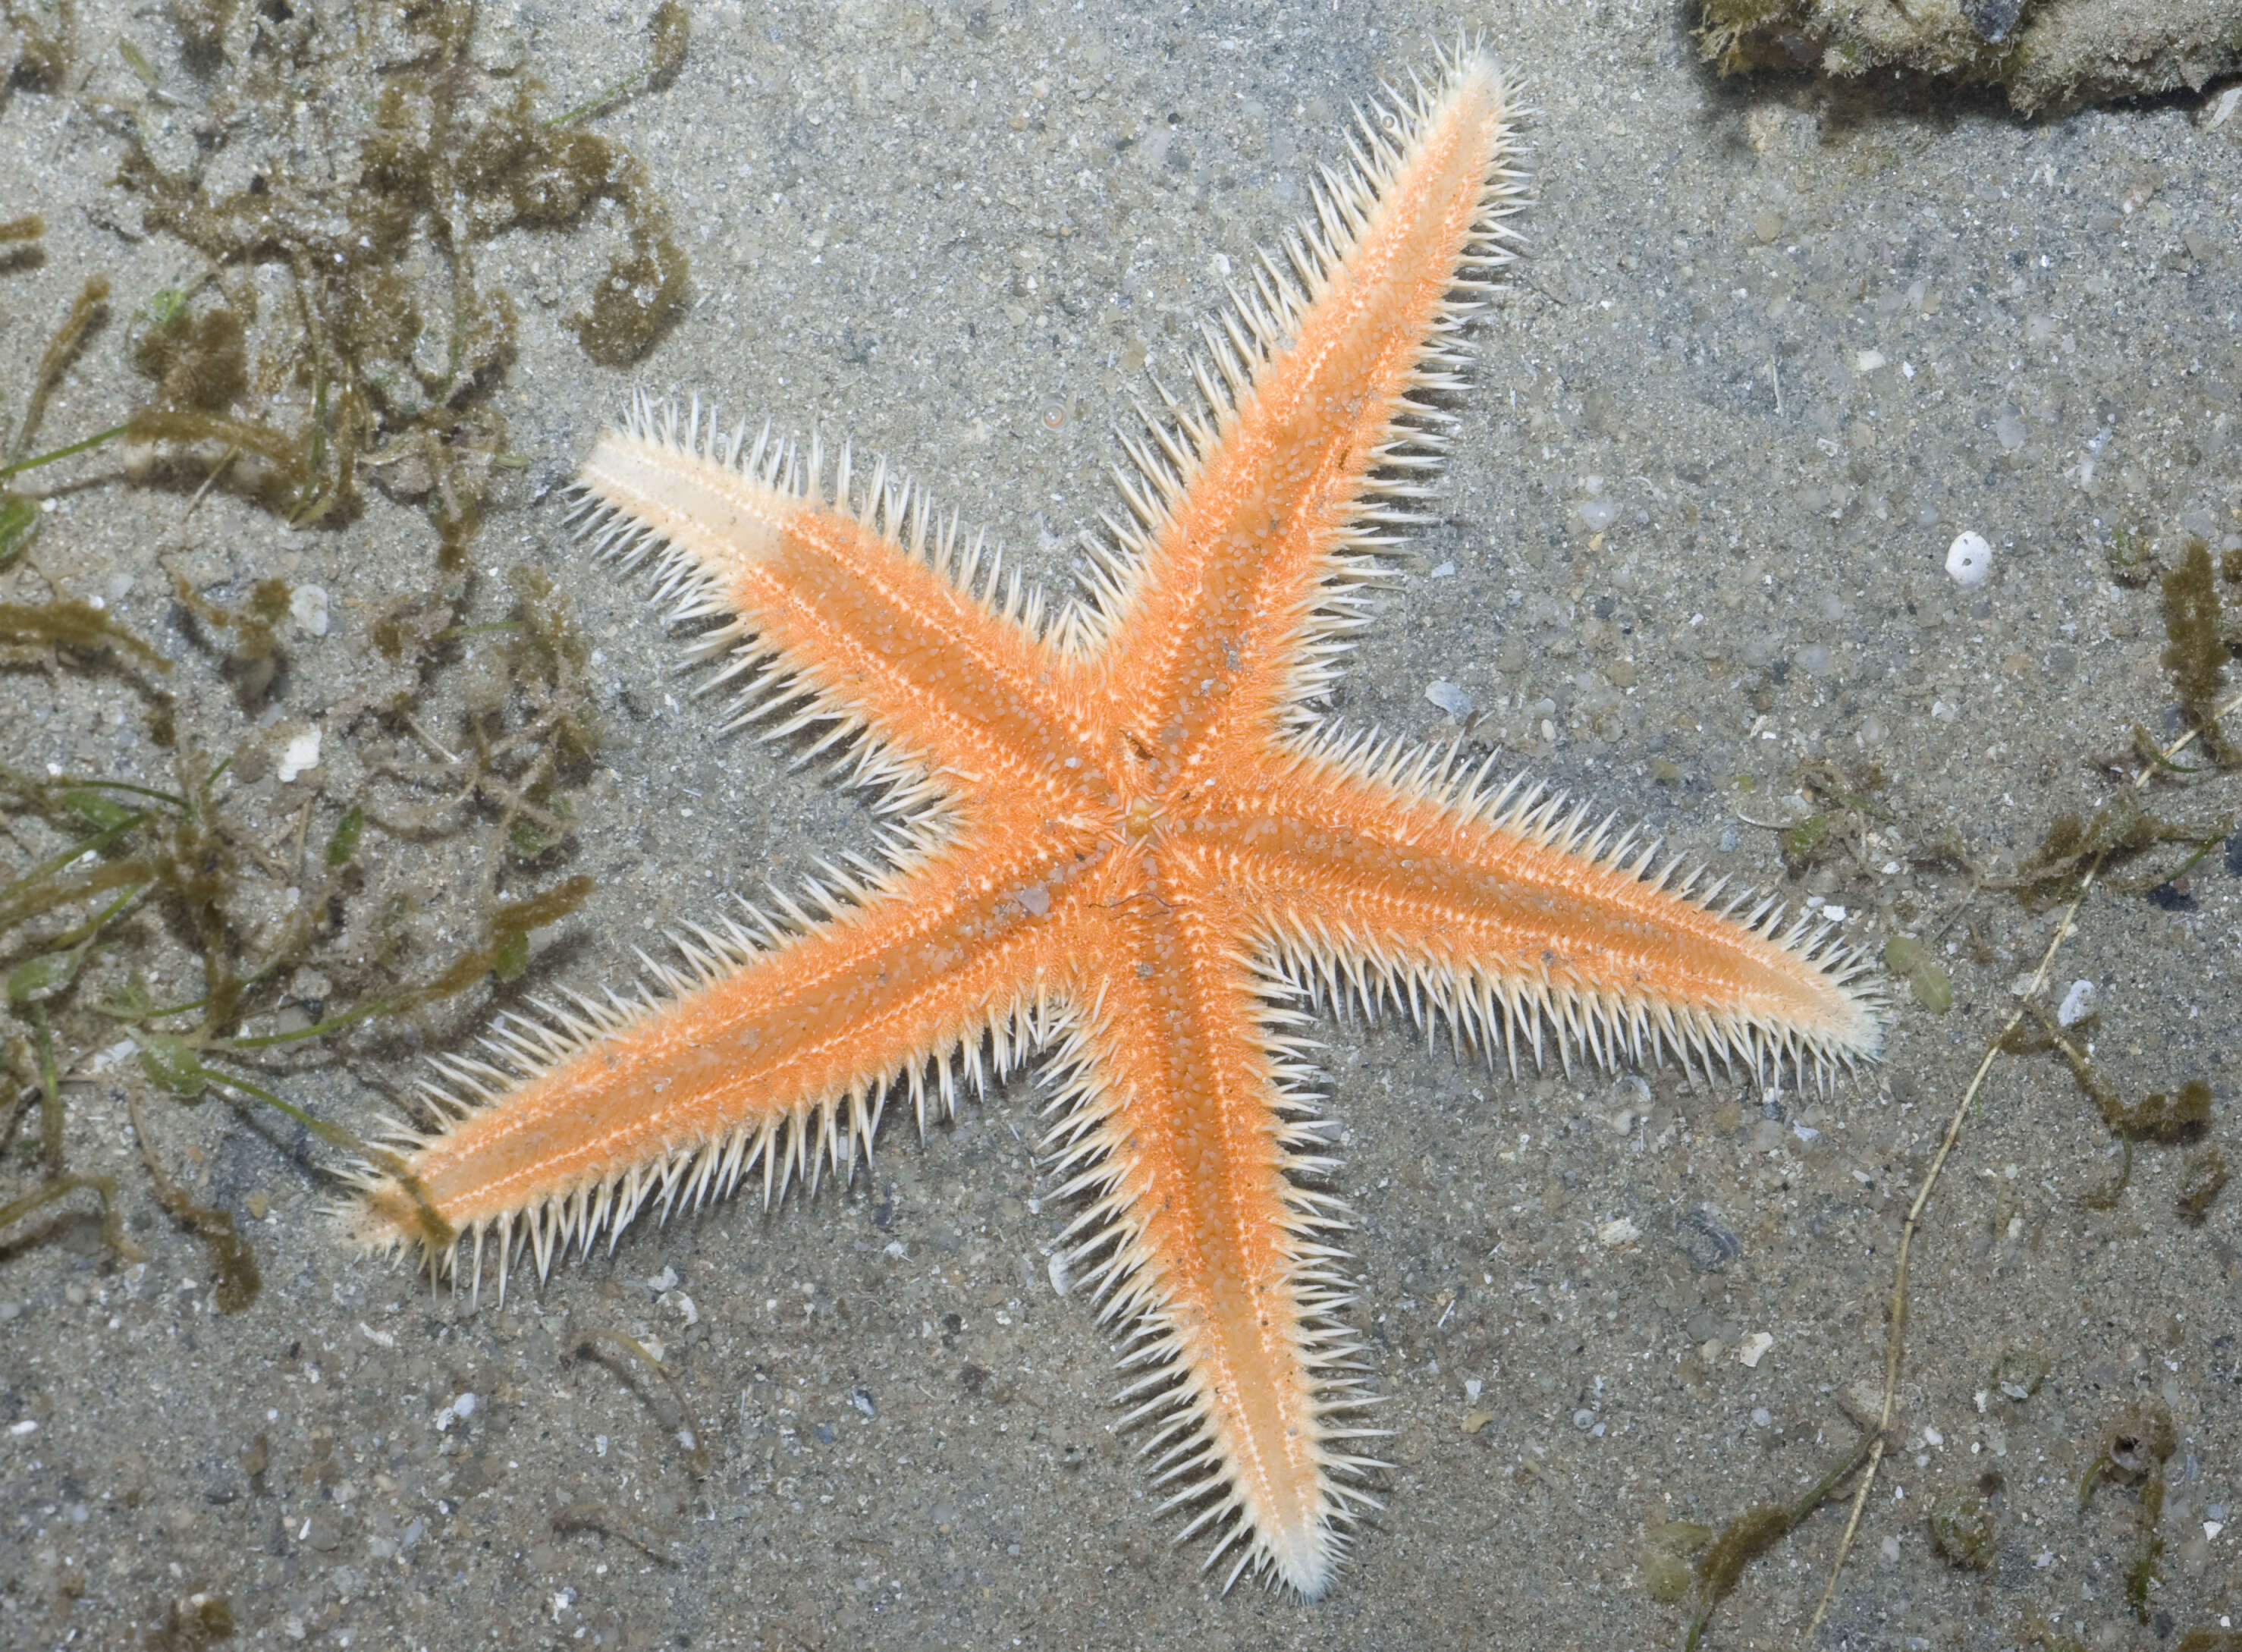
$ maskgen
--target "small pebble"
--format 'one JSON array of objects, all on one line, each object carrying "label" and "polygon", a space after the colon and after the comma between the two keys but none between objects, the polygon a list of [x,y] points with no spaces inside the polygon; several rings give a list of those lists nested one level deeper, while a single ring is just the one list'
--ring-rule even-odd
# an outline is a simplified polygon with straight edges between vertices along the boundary
[{"label": "small pebble", "polygon": [[315,729],[290,739],[278,768],[278,779],[284,783],[293,782],[300,775],[319,765],[322,738],[320,730]]},{"label": "small pebble", "polygon": [[290,616],[299,628],[311,636],[322,637],[328,633],[330,623],[328,594],[323,588],[314,585],[304,585],[295,588],[290,599]]},{"label": "small pebble", "polygon": [[1596,1415],[1593,1410],[1584,1407],[1577,1410],[1573,1416],[1574,1426],[1577,1428],[1585,1431],[1590,1429],[1595,1422]]},{"label": "small pebble", "polygon": [[1988,541],[1974,531],[1965,531],[1953,541],[1947,553],[1945,568],[1950,577],[1964,588],[1972,588],[1983,583],[1990,574],[1992,563],[1992,551]]},{"label": "small pebble", "polygon": [[1772,1419],[1770,1411],[1765,1407],[1755,1407],[1750,1414],[1750,1421],[1755,1427],[1764,1428],[1771,1425]]},{"label": "small pebble", "polygon": [[1600,533],[1610,527],[1619,516],[1620,506],[1609,498],[1594,497],[1581,500],[1574,508],[1584,525],[1593,533]]},{"label": "small pebble", "polygon": [[1770,1333],[1758,1331],[1747,1336],[1739,1347],[1737,1356],[1738,1361],[1748,1367],[1755,1368],[1760,1360],[1773,1346],[1774,1339]]},{"label": "small pebble", "polygon": [[1452,717],[1460,720],[1468,717],[1474,708],[1473,702],[1467,691],[1445,679],[1440,679],[1429,685],[1425,692],[1426,699]]},{"label": "small pebble", "polygon": [[2068,1027],[2095,1013],[2098,993],[2096,984],[2091,981],[2081,979],[2071,984],[2057,1010],[2057,1021],[2060,1025]]}]

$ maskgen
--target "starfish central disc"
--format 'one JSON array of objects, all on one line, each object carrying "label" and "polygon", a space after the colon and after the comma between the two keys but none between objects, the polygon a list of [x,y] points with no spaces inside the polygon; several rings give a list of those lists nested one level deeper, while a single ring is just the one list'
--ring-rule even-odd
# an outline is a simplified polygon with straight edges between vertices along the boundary
[{"label": "starfish central disc", "polygon": [[903,481],[648,401],[599,440],[579,479],[597,543],[628,566],[649,565],[743,724],[839,762],[881,813],[887,851],[688,931],[634,995],[576,996],[493,1025],[483,1057],[446,1056],[430,1094],[443,1119],[367,1181],[353,1223],[366,1245],[418,1244],[433,1266],[480,1290],[488,1242],[500,1288],[526,1249],[539,1268],[631,1220],[760,1179],[766,1199],[852,1168],[891,1101],[926,1118],[1040,1051],[1054,1125],[1045,1145],[1076,1212],[1067,1266],[1121,1338],[1129,1417],[1187,1534],[1308,1596],[1326,1588],[1365,1491],[1364,1389],[1324,1113],[1301,1025],[1332,999],[1393,1009],[1517,1069],[1520,1057],[1844,1067],[1877,1053],[1878,1004],[1856,957],[1769,903],[1736,898],[1559,799],[1440,751],[1339,728],[1325,702],[1398,534],[1422,509],[1466,381],[1462,328],[1511,256],[1505,222],[1520,195],[1508,91],[1489,60],[1467,49],[1366,115],[1298,235],[1259,260],[1180,395],[1145,415],[1081,598],[1053,612]]}]

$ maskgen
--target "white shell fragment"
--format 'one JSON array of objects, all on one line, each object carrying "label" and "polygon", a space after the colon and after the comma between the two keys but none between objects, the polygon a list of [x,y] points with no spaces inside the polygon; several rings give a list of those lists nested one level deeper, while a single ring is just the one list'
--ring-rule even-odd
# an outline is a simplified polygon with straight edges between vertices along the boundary
[{"label": "white shell fragment", "polygon": [[1621,1218],[1606,1223],[1597,1229],[1597,1238],[1601,1245],[1608,1248],[1621,1248],[1635,1243],[1640,1239],[1640,1229],[1631,1219]]},{"label": "white shell fragment", "polygon": [[1992,563],[1992,550],[1988,541],[1976,531],[1966,531],[1954,540],[1948,550],[1945,564],[1946,573],[1960,586],[1969,588],[1981,585],[1990,574]]},{"label": "white shell fragment", "polygon": [[2057,1020],[2060,1025],[2069,1027],[2095,1013],[2098,994],[2096,984],[2089,980],[2080,979],[2072,983],[2058,1007]]},{"label": "white shell fragment", "polygon": [[1774,1339],[1771,1334],[1764,1332],[1756,1332],[1746,1336],[1737,1351],[1737,1360],[1748,1367],[1755,1368],[1760,1360],[1773,1346]]},{"label": "white shell fragment", "polygon": [[291,782],[305,772],[319,765],[322,741],[321,731],[315,728],[307,732],[295,736],[289,741],[279,764],[278,777],[282,783]]},{"label": "white shell fragment", "polygon": [[1444,679],[1434,681],[1426,688],[1425,698],[1450,716],[1459,720],[1468,717],[1474,708],[1473,699],[1465,689]]},{"label": "white shell fragment", "polygon": [[294,588],[290,600],[290,613],[294,624],[306,635],[315,637],[325,637],[330,628],[329,595],[323,588],[314,585],[304,585]]}]

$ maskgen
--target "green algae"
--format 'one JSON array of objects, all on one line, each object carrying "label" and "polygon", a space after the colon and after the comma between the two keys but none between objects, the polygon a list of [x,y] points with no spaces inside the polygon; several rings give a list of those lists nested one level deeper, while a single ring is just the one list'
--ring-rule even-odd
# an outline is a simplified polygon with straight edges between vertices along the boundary
[{"label": "green algae", "polygon": [[[124,424],[34,452],[56,386],[111,319],[108,281],[88,278],[25,381],[20,414],[0,412],[0,575],[49,587],[0,591],[0,668],[110,679],[139,703],[146,743],[170,772],[158,785],[103,772],[43,776],[0,767],[0,809],[17,843],[42,845],[30,864],[0,867],[0,1230],[94,1201],[113,1258],[140,1256],[124,1232],[117,1181],[77,1172],[65,1152],[70,1075],[87,1051],[130,1039],[132,1103],[275,1108],[341,1155],[398,1172],[402,1161],[279,1094],[290,1072],[334,1061],[465,994],[524,977],[536,932],[564,920],[593,890],[590,877],[561,874],[600,733],[590,709],[587,643],[547,575],[519,567],[496,581],[470,553],[510,458],[490,396],[509,366],[517,314],[510,294],[481,280],[476,249],[511,229],[576,230],[602,202],[621,216],[626,245],[579,319],[587,348],[614,362],[641,353],[679,311],[688,272],[646,169],[611,140],[540,118],[537,82],[472,61],[473,5],[414,5],[397,18],[414,37],[402,61],[370,37],[320,32],[315,19],[275,12],[245,32],[230,0],[178,6],[184,60],[220,122],[214,150],[260,107],[300,108],[326,124],[322,142],[359,163],[334,170],[261,163],[246,185],[218,189],[208,156],[183,168],[151,151],[134,106],[88,103],[127,143],[120,183],[140,198],[148,225],[201,255],[202,273],[150,294],[131,312],[121,354],[144,400]],[[366,752],[354,791],[292,794],[293,854],[265,848],[281,799],[259,794],[278,736],[221,730],[189,690],[216,678],[250,720],[286,693],[291,584],[254,574],[231,601],[171,571],[169,590],[189,652],[174,658],[98,603],[64,595],[50,574],[70,572],[68,543],[33,549],[45,515],[23,477],[123,438],[145,456],[127,478],[145,486],[225,490],[303,529],[342,524],[364,508],[368,478],[428,519],[441,571],[375,618],[370,638],[408,686],[331,724],[329,740],[376,746],[409,732],[440,755],[428,765]],[[151,1123],[140,1139],[155,1203],[209,1253],[220,1309],[234,1312],[256,1296],[255,1255],[231,1212],[198,1201],[168,1170]],[[454,844],[469,869],[460,901],[432,910],[403,845]],[[44,55],[18,61],[17,89],[50,90],[72,50],[74,18],[50,8]],[[646,91],[674,78],[688,45],[682,8],[658,14]],[[30,218],[0,225],[0,273],[38,259],[44,225]],[[172,72],[124,41],[119,53],[152,100]],[[465,943],[433,946],[424,932],[439,916],[467,923]],[[279,301],[260,300],[258,270],[279,273]],[[435,717],[456,719],[447,748],[426,731]],[[57,1228],[10,1232],[10,1254]]]}]

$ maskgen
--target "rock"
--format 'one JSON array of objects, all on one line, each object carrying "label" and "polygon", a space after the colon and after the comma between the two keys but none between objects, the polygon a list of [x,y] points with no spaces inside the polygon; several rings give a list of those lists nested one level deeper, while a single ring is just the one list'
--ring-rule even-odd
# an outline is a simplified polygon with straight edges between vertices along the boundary
[{"label": "rock", "polygon": [[1698,35],[1702,54],[1727,72],[1762,69],[1790,73],[1811,63],[1831,78],[1850,79],[1880,69],[1903,69],[1961,85],[1997,84],[2021,113],[2204,88],[2211,80],[2242,70],[2242,33],[2234,29],[2232,0],[2165,0],[2145,6],[2131,0],[2046,0],[2027,6],[2016,0],[1925,0],[1916,4],[1863,6],[1841,0],[1705,0]]}]

